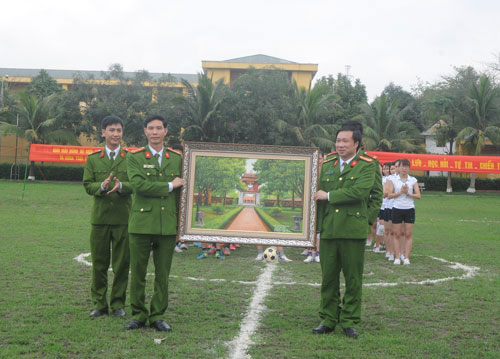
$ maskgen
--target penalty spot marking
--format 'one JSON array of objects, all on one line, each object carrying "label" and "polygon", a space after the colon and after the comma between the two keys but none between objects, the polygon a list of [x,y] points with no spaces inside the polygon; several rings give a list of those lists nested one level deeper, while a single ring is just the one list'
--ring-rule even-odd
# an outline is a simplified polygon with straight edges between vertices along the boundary
[{"label": "penalty spot marking", "polygon": [[[443,283],[447,281],[469,279],[475,277],[480,268],[446,260],[442,258],[432,256],[428,256],[429,258],[449,265],[450,268],[464,271],[465,273],[461,275],[435,279],[429,279],[418,281],[390,282],[368,283],[363,283],[363,287],[392,287],[400,285],[423,285]],[[194,281],[224,282],[247,285],[254,285],[258,284],[260,279],[256,281],[241,281],[221,279],[211,279],[191,277],[183,277],[183,278]],[[274,283],[278,285],[302,285],[316,287],[320,287],[322,283],[313,283],[286,281],[288,282],[275,281]],[[92,264],[86,260],[86,257],[90,256],[90,253],[83,253],[74,258],[76,261],[87,266],[92,266]],[[365,273],[364,276],[373,276],[372,272],[368,273]],[[178,278],[179,276],[170,275],[171,278]],[[147,275],[154,275],[154,273],[147,273]]]}]

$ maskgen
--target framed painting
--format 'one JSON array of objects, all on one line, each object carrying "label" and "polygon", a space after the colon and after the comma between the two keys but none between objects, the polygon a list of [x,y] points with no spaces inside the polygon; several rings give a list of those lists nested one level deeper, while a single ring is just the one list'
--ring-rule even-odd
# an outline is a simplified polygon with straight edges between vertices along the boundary
[{"label": "framed painting", "polygon": [[183,176],[185,183],[181,191],[179,225],[179,239],[186,241],[236,243],[244,244],[309,247],[314,246],[316,221],[316,204],[313,198],[317,189],[319,152],[317,148],[305,147],[296,147],[186,142],[184,148]]}]

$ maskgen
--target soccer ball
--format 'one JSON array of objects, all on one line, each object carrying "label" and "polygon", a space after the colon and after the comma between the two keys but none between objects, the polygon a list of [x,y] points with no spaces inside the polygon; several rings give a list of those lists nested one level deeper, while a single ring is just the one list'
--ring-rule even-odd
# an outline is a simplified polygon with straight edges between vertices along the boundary
[{"label": "soccer ball", "polygon": [[276,247],[268,247],[264,252],[263,257],[266,261],[270,263],[274,263],[278,261],[278,253]]}]

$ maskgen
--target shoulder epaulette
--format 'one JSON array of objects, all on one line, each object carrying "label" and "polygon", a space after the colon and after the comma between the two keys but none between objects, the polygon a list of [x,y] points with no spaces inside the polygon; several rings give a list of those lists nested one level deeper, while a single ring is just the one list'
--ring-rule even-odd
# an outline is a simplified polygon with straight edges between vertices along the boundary
[{"label": "shoulder epaulette", "polygon": [[368,157],[364,155],[360,155],[359,158],[367,162],[372,162],[374,159],[370,157]]},{"label": "shoulder epaulette", "polygon": [[174,149],[170,147],[167,147],[167,151],[168,150],[171,152],[178,154],[178,155],[183,156],[183,153],[181,151]]},{"label": "shoulder epaulette", "polygon": [[88,156],[95,155],[93,154],[101,153],[102,150],[103,152],[103,149],[98,149],[100,150],[97,150],[93,152],[88,154]]},{"label": "shoulder epaulette", "polygon": [[323,161],[323,164],[331,161],[337,159],[336,157],[333,157],[329,159]]},{"label": "shoulder epaulette", "polygon": [[141,148],[137,148],[131,151],[129,151],[133,154],[140,152],[145,150],[145,147],[139,147]]},{"label": "shoulder epaulette", "polygon": [[121,148],[124,152],[128,152],[130,151],[126,148]]},{"label": "shoulder epaulette", "polygon": [[327,157],[331,155],[335,155],[339,154],[335,151],[329,153],[324,157]]}]

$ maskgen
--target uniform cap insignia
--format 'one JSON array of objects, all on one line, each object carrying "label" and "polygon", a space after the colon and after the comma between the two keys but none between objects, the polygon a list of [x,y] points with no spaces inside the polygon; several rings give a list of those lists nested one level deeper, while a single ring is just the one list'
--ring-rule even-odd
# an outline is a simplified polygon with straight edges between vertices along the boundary
[{"label": "uniform cap insignia", "polygon": [[151,153],[147,151],[146,153],[145,151],[145,157],[146,159],[150,159],[151,157]]}]

